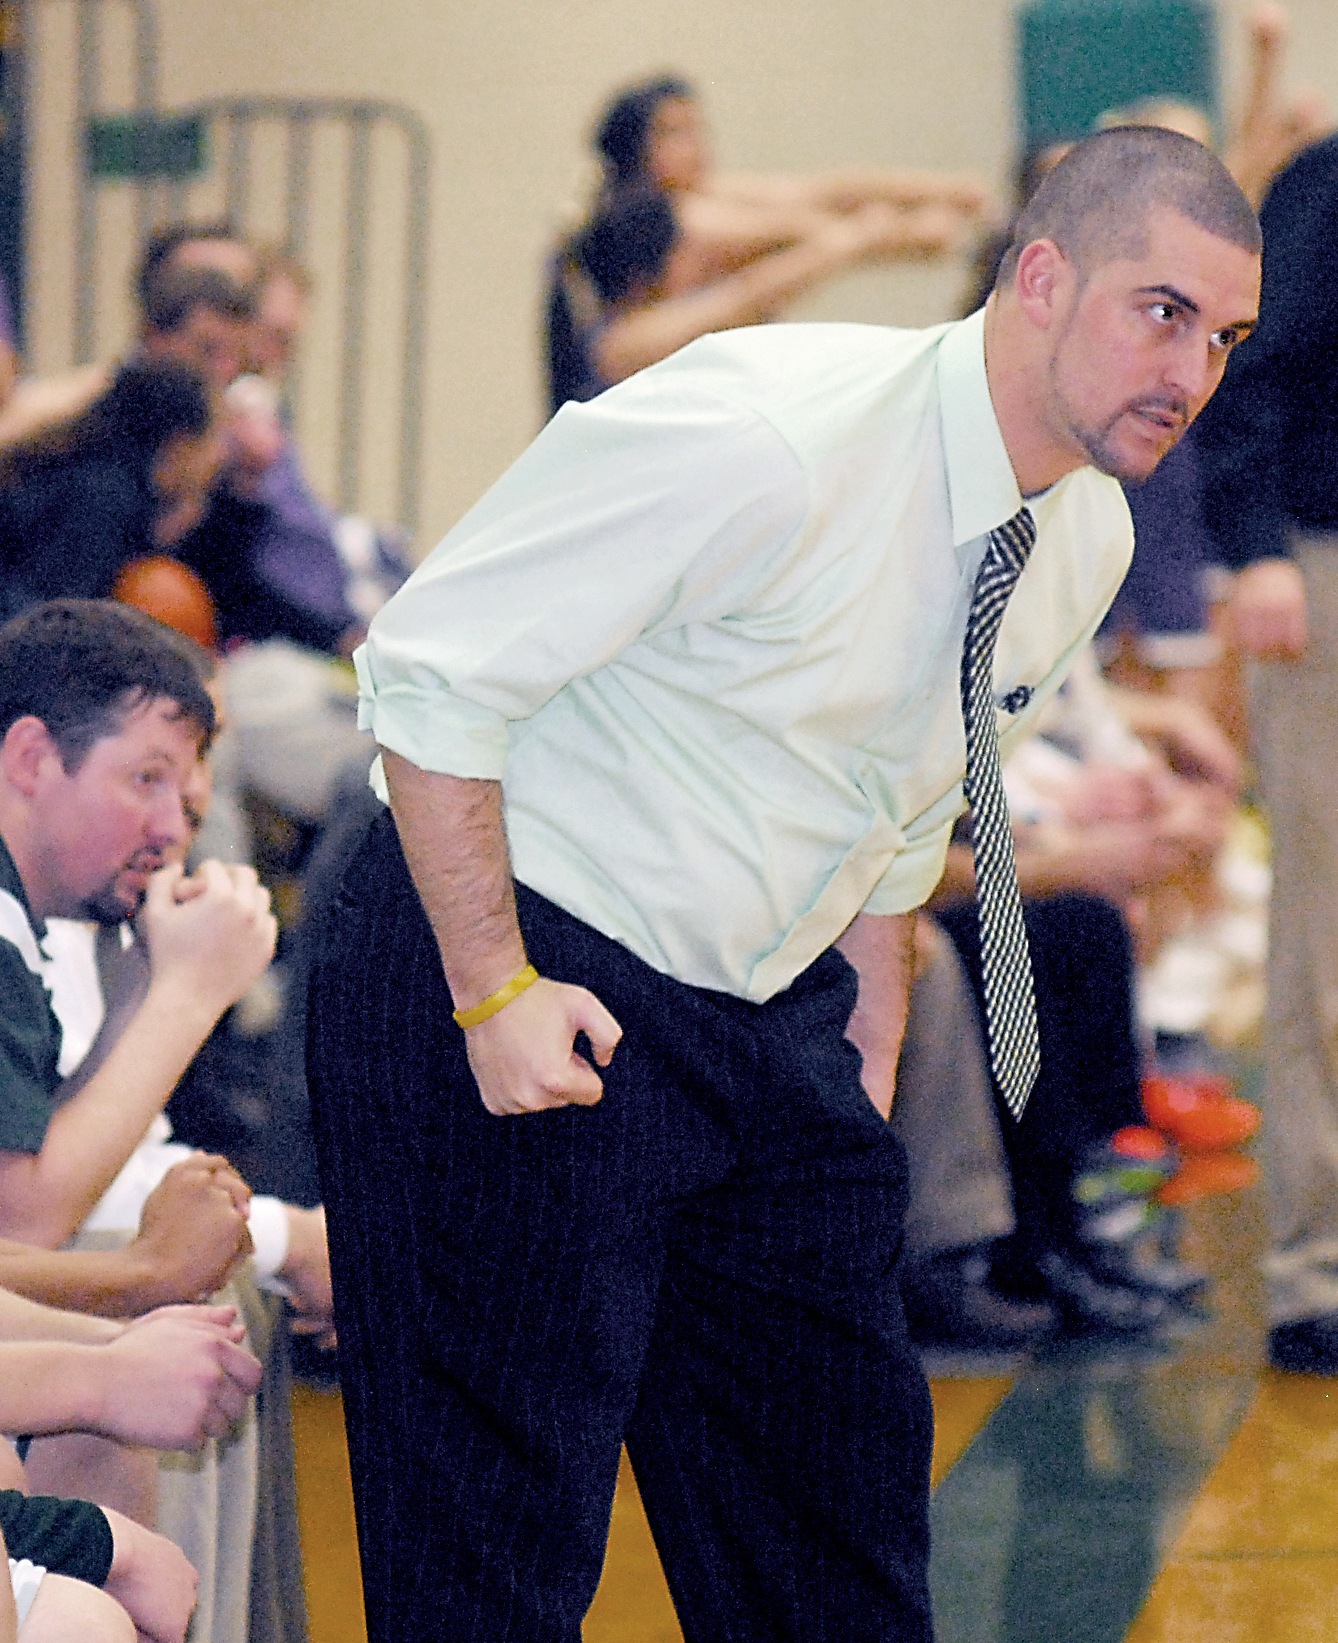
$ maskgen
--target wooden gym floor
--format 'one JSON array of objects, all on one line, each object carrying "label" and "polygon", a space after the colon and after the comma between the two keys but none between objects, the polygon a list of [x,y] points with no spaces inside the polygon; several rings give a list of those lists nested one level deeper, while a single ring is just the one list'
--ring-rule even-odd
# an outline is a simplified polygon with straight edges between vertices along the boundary
[{"label": "wooden gym floor", "polygon": [[[942,1361],[929,1363],[936,1416],[933,1584],[940,1643],[1338,1643],[1338,1381],[1276,1375],[1263,1366],[1264,1330],[1258,1276],[1262,1207],[1256,1190],[1196,1206],[1188,1215],[1183,1252],[1216,1274],[1210,1316],[1165,1341],[1130,1347],[1064,1345],[1019,1362]],[[300,1510],[313,1643],[365,1643],[339,1395],[298,1387],[294,1398]],[[604,1578],[585,1628],[586,1643],[678,1643],[679,1633],[630,1473],[623,1465]]]}]

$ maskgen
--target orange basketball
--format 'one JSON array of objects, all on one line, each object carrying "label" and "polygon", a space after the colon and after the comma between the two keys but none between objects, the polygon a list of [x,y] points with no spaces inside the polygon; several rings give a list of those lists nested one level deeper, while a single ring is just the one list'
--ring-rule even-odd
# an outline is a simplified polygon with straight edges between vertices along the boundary
[{"label": "orange basketball", "polygon": [[213,601],[202,580],[186,566],[166,555],[133,559],[122,571],[113,588],[113,597],[140,610],[191,638],[206,648],[213,649],[218,641]]}]

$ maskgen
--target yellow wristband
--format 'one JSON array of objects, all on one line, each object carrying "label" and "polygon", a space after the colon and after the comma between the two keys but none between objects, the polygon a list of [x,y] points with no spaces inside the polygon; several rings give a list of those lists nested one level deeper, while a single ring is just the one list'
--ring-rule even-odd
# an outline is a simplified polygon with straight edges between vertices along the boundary
[{"label": "yellow wristband", "polygon": [[466,1010],[454,1010],[453,1015],[456,1022],[462,1029],[467,1030],[482,1023],[496,1014],[540,978],[533,965],[527,965],[521,972],[474,1007]]}]

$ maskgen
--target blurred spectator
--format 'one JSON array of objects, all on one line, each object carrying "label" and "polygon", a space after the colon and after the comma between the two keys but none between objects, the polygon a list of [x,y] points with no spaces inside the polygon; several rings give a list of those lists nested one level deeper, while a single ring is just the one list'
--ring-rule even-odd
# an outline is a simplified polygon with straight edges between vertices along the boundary
[{"label": "blurred spectator", "polygon": [[[252,1629],[267,1616],[289,1617],[302,1612],[301,1571],[291,1514],[285,1520],[283,1504],[292,1500],[292,1440],[287,1408],[287,1326],[276,1326],[278,1307],[265,1307],[252,1285],[287,1297],[297,1315],[297,1328],[328,1335],[332,1304],[323,1212],[253,1194],[245,1207],[254,1255],[227,1294],[243,1303],[251,1345],[266,1361],[266,1383],[259,1405],[240,1409],[228,1430],[193,1456],[160,1456],[158,1527],[181,1545],[201,1571],[201,1615],[194,1636],[220,1643],[243,1638],[250,1591]],[[96,946],[89,926],[53,918],[46,926],[53,1004],[62,1027],[62,1069],[74,1066],[65,1087],[73,1092],[97,1073],[115,1046],[151,979],[143,944],[122,942],[119,932],[99,931]],[[170,1125],[159,1115],[78,1233],[77,1246],[99,1248],[131,1237],[151,1188],[170,1170],[189,1167],[190,1149],[170,1141]]]},{"label": "blurred spectator", "polygon": [[171,546],[202,517],[222,452],[213,430],[209,396],[203,380],[190,365],[164,360],[123,365],[106,392],[78,416],[29,437],[0,455],[0,563],[4,566],[3,611],[7,616],[52,596],[108,598],[129,562]]},{"label": "blurred spectator", "polygon": [[[1134,1031],[1132,948],[1117,907],[1088,893],[1057,893],[1024,901],[1041,1043],[1041,1071],[1020,1123],[998,1107],[1016,1222],[1015,1234],[992,1250],[990,1278],[1005,1294],[1053,1301],[1071,1328],[1137,1330],[1161,1324],[1182,1294],[1201,1286],[1201,1277],[1163,1259],[1142,1237],[1152,1223],[1146,1196],[1174,1173],[1170,1146],[1155,1147],[1165,1164],[1145,1184],[1136,1216],[1108,1237],[1094,1237],[1093,1216],[1076,1187],[1121,1131],[1146,1125],[1141,1098],[1142,1066]],[[955,943],[980,1005],[983,995],[977,918],[973,904],[935,897],[934,911]]]},{"label": "blurred spectator", "polygon": [[[221,637],[260,640],[280,636],[303,648],[335,653],[350,651],[370,614],[408,572],[400,535],[376,530],[363,520],[339,518],[313,495],[281,413],[284,381],[305,315],[310,279],[293,259],[275,251],[258,252],[225,224],[176,224],[155,234],[145,247],[135,284],[142,322],[137,356],[150,361],[171,360],[195,367],[221,404],[227,453],[202,526],[185,519],[171,533],[184,559],[202,573],[218,605]],[[0,415],[0,450],[80,414],[109,385],[110,370],[101,365],[22,385],[10,410]]]},{"label": "blurred spectator", "polygon": [[976,1002],[955,949],[936,921],[922,915],[915,923],[915,971],[898,1067],[891,1123],[907,1152],[908,1201],[900,1285],[912,1339],[919,1344],[955,1349],[1012,1350],[1030,1345],[1056,1321],[1049,1306],[1024,1303],[1002,1294],[991,1280],[997,1251],[1015,1230],[1013,1197]]},{"label": "blurred spectator", "polygon": [[1283,64],[1290,26],[1285,8],[1268,0],[1253,8],[1247,21],[1247,92],[1239,118],[1223,149],[1223,159],[1255,208],[1260,208],[1273,180],[1300,151],[1331,128],[1332,121],[1322,95],[1310,88],[1286,98],[1281,91]]},{"label": "blurred spectator", "polygon": [[1255,662],[1249,702],[1259,777],[1272,832],[1274,880],[1270,924],[1266,1026],[1264,1164],[1272,1211],[1272,1247],[1266,1262],[1271,1317],[1270,1350],[1275,1367],[1302,1372],[1338,1375],[1338,1058],[1335,1053],[1338,989],[1338,825],[1331,793],[1338,704],[1338,406],[1333,387],[1338,328],[1332,260],[1338,249],[1338,136],[1309,146],[1276,180],[1261,211],[1265,257],[1260,329],[1226,373],[1219,410],[1201,426],[1208,516],[1225,562],[1237,572],[1229,609],[1240,646]]},{"label": "blurred spectator", "polygon": [[[311,292],[310,275],[293,257],[270,247],[251,253],[255,258],[256,315],[250,331],[247,374],[231,383],[226,398],[236,448],[228,482],[236,493],[263,506],[252,554],[259,579],[294,605],[329,623],[336,637],[333,647],[347,653],[361,636],[364,625],[409,572],[404,538],[398,531],[377,529],[365,518],[338,515],[317,497],[307,478],[291,430],[286,396]],[[177,255],[236,254],[237,243],[214,240],[184,243]]]},{"label": "blurred spectator", "polygon": [[1140,934],[1140,957],[1149,957],[1167,931],[1188,920],[1211,893],[1207,888],[1241,784],[1241,760],[1209,714],[1190,699],[1112,688],[1102,678],[1091,649],[1079,659],[1061,696],[1046,709],[1034,736],[1009,759],[1005,772],[1024,888],[1031,895],[1078,888],[1113,900]]},{"label": "blurred spectator", "polygon": [[203,266],[177,266],[169,262],[161,266],[155,280],[148,286],[141,311],[140,357],[150,362],[169,360],[191,367],[198,372],[216,397],[244,369],[255,311],[254,294],[221,271]]},{"label": "blurred spectator", "polygon": [[[207,864],[188,886],[167,860],[190,840],[184,807],[191,801],[201,743],[213,730],[214,711],[185,640],[166,641],[166,630],[124,607],[68,600],[38,607],[1,629],[3,764],[0,768],[0,864],[4,877],[0,953],[8,967],[0,1105],[0,1225],[8,1235],[54,1246],[66,1240],[109,1186],[219,1015],[244,992],[272,954],[275,930],[267,896],[248,869]],[[63,1089],[60,1028],[48,995],[51,958],[39,945],[47,917],[88,918],[114,925],[141,914],[154,965],[151,985],[127,1025],[117,1052],[75,1092]],[[142,769],[132,805],[120,791]]]},{"label": "blurred spectator", "polygon": [[[0,1206],[10,1229],[38,1242],[63,1242],[77,1226],[83,1239],[131,1238],[148,1193],[182,1154],[152,1129],[180,1073],[219,1013],[265,965],[273,949],[274,922],[249,870],[206,863],[187,881],[179,868],[191,836],[190,819],[205,802],[199,746],[214,720],[195,656],[156,625],[118,606],[70,602],[39,607],[0,631],[7,727],[0,783],[0,836],[12,857],[0,955],[12,958],[5,1036],[8,1045]],[[253,1410],[249,1409],[226,1445],[212,1445],[188,1464],[165,1463],[158,1486],[160,1522],[189,1553],[204,1578],[196,1638],[226,1643],[245,1637],[260,1444]],[[322,1214],[250,1197],[232,1177],[269,1275],[281,1276],[318,1328],[329,1322],[329,1280]],[[146,1481],[118,1456],[113,1463],[76,1435],[46,1441],[40,1461],[43,1480],[57,1493],[83,1492],[151,1519],[153,1468]],[[137,914],[143,944],[113,936],[106,952],[113,990],[106,1019],[89,918],[113,929]],[[152,774],[129,802],[115,773],[125,768]],[[29,768],[56,736],[55,752],[35,775]],[[105,1482],[81,1488],[96,1463]],[[38,944],[32,919],[45,919],[44,947]],[[233,1234],[250,1249],[245,1226]],[[116,1486],[139,1494],[111,1498]],[[263,1313],[248,1326],[269,1328]]]},{"label": "blurred spectator", "polygon": [[[145,251],[139,286],[147,314],[164,284],[189,275],[244,280],[252,305],[242,372],[226,383],[224,428],[230,453],[204,520],[178,548],[182,559],[201,576],[216,601],[221,638],[234,643],[222,670],[231,745],[220,746],[220,775],[303,824],[321,824],[328,816],[333,795],[346,767],[365,772],[373,752],[369,739],[357,729],[351,678],[329,658],[347,653],[360,638],[367,619],[407,573],[402,539],[359,518],[340,518],[314,495],[284,415],[283,392],[305,313],[310,282],[298,263],[280,252],[259,252],[222,225],[182,225],[155,236]],[[201,846],[220,854],[246,848],[210,823]]]},{"label": "blurred spectator", "polygon": [[[224,224],[180,224],[155,234],[145,247],[135,286],[141,309],[141,343],[129,370],[190,366],[201,374],[215,400],[222,448],[212,439],[161,464],[156,476],[162,491],[143,552],[165,544],[202,583],[212,602],[212,629],[228,650],[224,684],[230,728],[219,747],[216,774],[226,800],[214,808],[204,852],[233,863],[251,859],[252,845],[235,796],[247,789],[302,825],[320,825],[346,765],[367,769],[373,749],[357,728],[351,675],[331,661],[358,641],[368,616],[407,573],[400,538],[359,519],[337,518],[310,490],[282,411],[283,380],[304,318],[308,281],[296,262],[276,252],[259,253]],[[25,498],[17,530],[40,505],[47,532],[67,538],[68,551],[43,561],[40,593],[112,592],[114,583],[99,571],[112,556],[85,532],[82,511],[54,484]],[[100,366],[35,385],[0,420],[0,445],[41,451],[108,389],[109,372]],[[111,533],[116,515],[95,521],[96,532]]]},{"label": "blurred spectator", "polygon": [[[1053,1301],[1070,1327],[1131,1330],[1156,1324],[1201,1281],[1147,1238],[1156,1216],[1148,1195],[1174,1172],[1174,1149],[1146,1135],[1150,1156],[1124,1161],[1112,1148],[1120,1131],[1144,1128],[1143,1063],[1137,1040],[1133,995],[1134,953],[1125,918],[1161,887],[1178,882],[1215,857],[1240,777],[1239,759],[1208,717],[1191,702],[1115,693],[1102,682],[1090,650],[1039,722],[1037,733],[1012,754],[1004,767],[1034,973],[1042,1051],[1041,1072],[1020,1124],[1003,1114],[1000,1123],[1016,1226],[1010,1238],[963,1251],[969,1296],[979,1306],[979,1292]],[[952,845],[943,882],[930,904],[956,945],[977,995],[982,987],[971,852],[965,844]],[[1094,1213],[1078,1187],[1094,1173],[1132,1169],[1142,1183],[1115,1221]],[[949,1319],[952,1270],[939,1257],[929,1275],[917,1274],[922,1314],[935,1294]],[[962,1074],[969,1082],[981,1048],[973,1041]],[[936,1026],[912,1021],[907,1042]],[[924,1058],[912,1047],[911,1075]]]},{"label": "blurred spectator", "polygon": [[941,255],[984,210],[984,191],[971,179],[867,169],[801,176],[729,176],[715,172],[703,117],[690,84],[670,75],[629,88],[607,105],[594,138],[605,176],[590,217],[558,251],[551,269],[546,323],[552,411],[569,399],[584,400],[709,331],[766,321],[788,302],[846,270],[865,262]]}]

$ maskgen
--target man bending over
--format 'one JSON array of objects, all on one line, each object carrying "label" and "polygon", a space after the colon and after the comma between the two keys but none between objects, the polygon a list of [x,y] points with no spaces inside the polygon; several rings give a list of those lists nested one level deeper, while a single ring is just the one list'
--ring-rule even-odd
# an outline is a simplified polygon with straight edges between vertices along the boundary
[{"label": "man bending over", "polygon": [[313,984],[312,1067],[372,1643],[409,1638],[575,1643],[603,1561],[620,1446],[626,1440],[687,1642],[926,1643],[931,1627],[926,1575],[931,1406],[895,1290],[906,1169],[888,1118],[905,1011],[913,913],[937,882],[967,775],[995,988],[990,1016],[995,1076],[1018,1111],[1035,1076],[1035,1016],[997,759],[1059,682],[1121,583],[1133,537],[1117,478],[1145,478],[1199,412],[1258,310],[1259,228],[1246,199],[1211,153],[1172,132],[1116,130],[1075,148],[1025,212],[992,300],[970,320],[922,332],[816,325],[758,327],[707,337],[556,419],[374,620],[359,662],[365,721],[381,743],[389,801],[329,918]]}]

